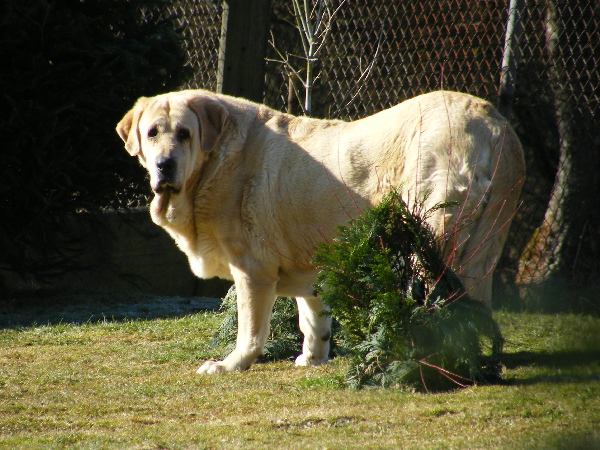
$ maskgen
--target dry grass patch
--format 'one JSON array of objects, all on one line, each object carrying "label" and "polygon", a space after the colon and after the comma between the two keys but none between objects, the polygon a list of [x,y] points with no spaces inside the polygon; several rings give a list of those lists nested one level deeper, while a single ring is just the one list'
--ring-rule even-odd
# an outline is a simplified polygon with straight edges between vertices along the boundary
[{"label": "dry grass patch", "polygon": [[358,391],[341,388],[347,362],[341,358],[326,366],[314,368],[297,368],[290,362],[256,364],[249,372],[200,377],[193,372],[203,359],[216,356],[207,344],[219,321],[218,313],[207,312],[179,318],[55,325],[0,329],[0,447],[5,448],[442,448],[528,448],[600,445],[600,436],[592,434],[600,428],[600,319],[587,316],[553,316],[501,313],[496,315],[507,341],[505,362],[507,385],[476,387],[450,393],[430,395],[398,390],[363,389]]}]

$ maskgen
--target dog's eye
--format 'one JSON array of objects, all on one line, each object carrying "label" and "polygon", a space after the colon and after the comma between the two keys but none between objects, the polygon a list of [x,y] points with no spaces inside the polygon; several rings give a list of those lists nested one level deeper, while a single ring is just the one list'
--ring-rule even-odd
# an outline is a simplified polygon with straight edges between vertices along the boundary
[{"label": "dog's eye", "polygon": [[157,136],[158,132],[158,130],[156,126],[155,126],[151,128],[150,129],[148,132],[148,136],[149,138],[153,138]]},{"label": "dog's eye", "polygon": [[177,133],[177,137],[178,141],[182,142],[187,140],[190,139],[190,133],[188,129],[182,128],[183,129],[179,129]]}]

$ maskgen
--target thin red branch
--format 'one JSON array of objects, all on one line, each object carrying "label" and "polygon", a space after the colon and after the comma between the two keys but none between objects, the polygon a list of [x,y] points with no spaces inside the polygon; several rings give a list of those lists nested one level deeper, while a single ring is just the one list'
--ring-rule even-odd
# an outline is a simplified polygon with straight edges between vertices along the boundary
[{"label": "thin red branch", "polygon": [[417,361],[419,363],[435,369],[441,374],[443,374],[456,383],[464,387],[467,387],[467,385],[463,385],[450,377],[454,377],[473,383],[475,382],[469,378],[456,374],[440,366],[425,361],[427,357]]}]

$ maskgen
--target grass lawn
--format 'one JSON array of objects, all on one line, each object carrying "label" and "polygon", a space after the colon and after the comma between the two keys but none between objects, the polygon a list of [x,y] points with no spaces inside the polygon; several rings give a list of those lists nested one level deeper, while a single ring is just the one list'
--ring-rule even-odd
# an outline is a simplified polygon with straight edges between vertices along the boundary
[{"label": "grass lawn", "polygon": [[[591,316],[494,313],[506,339],[504,385],[480,386],[443,394],[421,394],[398,390],[349,390],[341,386],[346,361],[338,358],[325,367],[297,368],[290,362],[256,364],[249,372],[220,375],[195,375],[195,371],[203,359],[216,357],[208,343],[219,322],[219,314],[211,311],[192,312],[202,307],[194,300],[149,298],[142,302],[120,303],[101,298],[76,307],[65,301],[0,314],[0,448],[125,448],[129,449],[204,448],[287,448],[295,449],[406,448],[485,448],[528,449],[545,448],[583,449],[600,448],[600,318]],[[169,309],[169,302],[177,302],[177,308]],[[168,318],[170,309],[178,314]]]}]

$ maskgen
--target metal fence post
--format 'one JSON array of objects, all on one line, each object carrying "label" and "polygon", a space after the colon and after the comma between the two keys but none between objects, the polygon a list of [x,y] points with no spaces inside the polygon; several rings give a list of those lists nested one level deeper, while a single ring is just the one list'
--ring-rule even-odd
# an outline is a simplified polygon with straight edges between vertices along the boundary
[{"label": "metal fence post", "polygon": [[509,11],[509,17],[507,25],[504,50],[501,71],[500,90],[498,102],[498,110],[508,119],[510,119],[512,105],[515,89],[517,68],[520,56],[520,49],[519,42],[523,31],[522,16],[524,12],[526,4],[526,0],[510,0]]},{"label": "metal fence post", "polygon": [[265,55],[269,29],[270,13],[270,0],[225,0],[223,4],[222,24],[219,53],[217,80],[217,92],[245,98],[257,102],[263,102],[264,87]]}]

